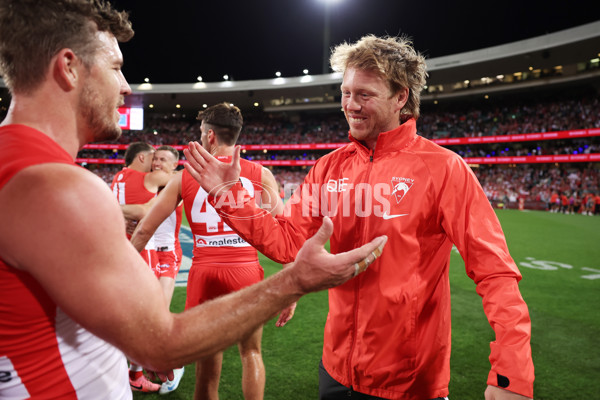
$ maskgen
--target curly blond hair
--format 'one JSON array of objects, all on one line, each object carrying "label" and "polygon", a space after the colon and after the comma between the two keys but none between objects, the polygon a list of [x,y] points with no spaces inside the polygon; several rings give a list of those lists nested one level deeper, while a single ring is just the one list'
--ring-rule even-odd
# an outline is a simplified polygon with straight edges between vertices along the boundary
[{"label": "curly blond hair", "polygon": [[337,72],[343,72],[349,68],[353,68],[375,72],[383,79],[387,81],[392,95],[396,94],[401,88],[409,88],[409,95],[407,103],[401,111],[401,118],[411,117],[418,119],[420,112],[420,94],[426,83],[427,74],[425,58],[413,48],[412,42],[407,36],[395,37],[379,37],[372,35],[366,35],[353,44],[344,43],[335,47],[330,58],[330,63],[333,70]]}]

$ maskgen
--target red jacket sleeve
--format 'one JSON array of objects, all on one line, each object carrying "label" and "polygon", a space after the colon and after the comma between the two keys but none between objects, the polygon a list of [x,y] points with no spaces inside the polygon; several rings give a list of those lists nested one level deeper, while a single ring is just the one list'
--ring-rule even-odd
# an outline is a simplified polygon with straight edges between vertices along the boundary
[{"label": "red jacket sleeve", "polygon": [[491,350],[490,357],[491,367],[487,384],[500,387],[533,398],[534,370],[530,347],[531,325],[528,309],[517,286],[522,276],[509,253],[503,232],[495,213],[475,176],[467,165],[460,158],[451,158],[440,186],[440,200],[439,219],[444,229],[463,257],[467,274],[477,285],[477,293],[482,297],[484,310],[488,320],[495,333],[495,340],[490,344]]},{"label": "red jacket sleeve", "polygon": [[284,264],[294,261],[296,254],[307,239],[317,231],[321,224],[322,217],[319,212],[318,193],[312,193],[312,185],[310,180],[313,175],[311,170],[303,183],[285,205],[283,215],[274,217],[268,212],[258,207],[239,182],[233,186],[231,190],[218,198],[209,197],[209,201],[227,225],[260,252],[274,261]]}]

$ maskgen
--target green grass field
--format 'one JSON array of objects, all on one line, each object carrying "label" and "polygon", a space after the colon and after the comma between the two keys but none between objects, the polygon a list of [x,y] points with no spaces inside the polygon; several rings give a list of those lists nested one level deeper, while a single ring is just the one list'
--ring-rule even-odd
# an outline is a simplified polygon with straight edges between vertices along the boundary
[{"label": "green grass field", "polygon": [[[532,349],[536,371],[535,398],[539,400],[576,400],[600,398],[600,217],[556,214],[534,211],[498,210],[498,215],[507,238],[509,248],[523,275],[520,285],[523,296],[528,304],[532,320]],[[318,398],[318,384],[317,369],[321,354],[323,328],[327,312],[327,293],[323,292],[306,296],[299,301],[295,317],[284,328],[275,328],[273,319],[265,325],[263,340],[263,354],[267,377],[265,399],[282,399],[301,400]],[[451,400],[482,399],[489,367],[489,342],[495,339],[483,312],[480,298],[475,292],[475,284],[465,275],[462,258],[453,250],[451,261],[450,278],[452,294],[452,322],[453,330],[450,393]],[[220,398],[224,400],[244,399],[241,392],[241,366],[236,346],[226,351],[220,386]],[[135,393],[133,399],[193,399],[194,365],[188,365],[178,391],[165,396]],[[172,306],[174,312],[182,311],[185,299],[185,288],[176,288]],[[278,265],[263,257],[261,259],[267,275],[278,271]]]}]

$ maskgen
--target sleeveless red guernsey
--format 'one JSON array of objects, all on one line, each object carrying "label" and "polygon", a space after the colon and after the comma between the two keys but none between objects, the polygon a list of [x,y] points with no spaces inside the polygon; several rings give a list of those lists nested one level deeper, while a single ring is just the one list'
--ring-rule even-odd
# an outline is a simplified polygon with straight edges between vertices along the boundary
[{"label": "sleeveless red guernsey", "polygon": [[[5,263],[0,253],[0,399],[93,399],[97,398],[130,399],[131,393],[128,383],[126,358],[119,350],[84,329],[62,312],[35,279],[25,271],[18,270]],[[23,125],[9,125],[0,128],[0,155],[3,161],[0,165],[0,191],[20,171],[30,166],[47,163],[63,163],[78,168],[69,154],[55,142],[43,133]]]},{"label": "sleeveless red guernsey", "polygon": [[[257,251],[226,224],[221,219],[213,207],[207,200],[208,194],[185,169],[182,175],[182,183],[181,192],[187,219],[194,237],[193,264],[210,263],[241,263],[258,261]],[[252,197],[259,198],[262,190],[261,186],[262,166],[240,158],[241,170],[240,181]]]},{"label": "sleeveless red guernsey", "polygon": [[157,194],[147,190],[144,185],[144,180],[146,173],[137,171],[126,167],[124,167],[113,179],[111,186],[113,193],[118,200],[120,204],[143,204],[151,200]]},{"label": "sleeveless red guernsey", "polygon": [[[151,200],[157,194],[147,190],[144,184],[144,180],[146,173],[138,171],[125,167],[115,175],[111,184],[111,189],[120,204],[144,204]],[[152,236],[145,247],[146,250],[155,250],[154,236]],[[128,234],[126,234],[128,238],[132,237]]]}]

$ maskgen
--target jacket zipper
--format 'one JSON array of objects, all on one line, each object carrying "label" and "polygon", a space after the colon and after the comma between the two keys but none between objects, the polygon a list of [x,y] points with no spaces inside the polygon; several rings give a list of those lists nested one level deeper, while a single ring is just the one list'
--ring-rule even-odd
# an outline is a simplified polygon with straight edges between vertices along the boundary
[{"label": "jacket zipper", "polygon": [[[354,305],[353,303],[354,311],[354,327],[351,331],[351,343],[348,361],[348,370],[350,386],[352,389],[353,385],[353,381],[352,360],[357,339],[358,332],[357,331],[358,323],[357,325],[358,315],[359,283],[360,275],[355,279],[354,292]],[[370,179],[370,175],[373,164],[374,149],[372,149],[369,155],[369,160],[368,167],[364,182],[368,183]],[[360,225],[360,232],[364,234],[358,237],[366,237],[366,230],[368,226],[366,218],[363,218]],[[366,194],[363,193],[363,204],[366,204]]]}]

